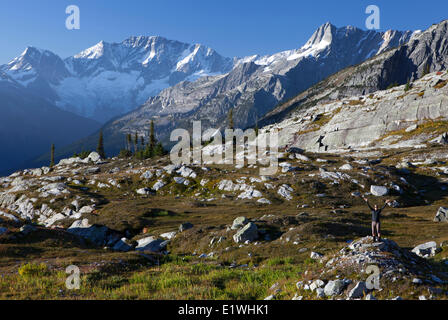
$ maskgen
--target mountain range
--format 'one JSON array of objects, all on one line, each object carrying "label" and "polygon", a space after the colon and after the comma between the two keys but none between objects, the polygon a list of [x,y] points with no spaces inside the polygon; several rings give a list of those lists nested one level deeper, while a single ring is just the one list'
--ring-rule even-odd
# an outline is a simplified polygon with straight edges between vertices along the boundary
[{"label": "mountain range", "polygon": [[0,66],[0,70],[16,82],[64,110],[102,122],[127,112],[145,102],[150,96],[155,95],[164,89],[184,80],[192,81],[206,75],[214,75],[228,72],[233,66],[233,59],[223,57],[212,49],[199,44],[188,44],[159,37],[147,37],[141,36],[129,38],[120,43],[109,43],[102,41],[94,46],[64,60],[50,51],[29,47],[20,55],[7,64]]},{"label": "mountain range", "polygon": [[[220,128],[225,127],[228,111],[233,108],[235,125],[242,128],[253,126],[258,119],[262,125],[281,120],[285,109],[285,102],[292,101],[299,94],[339,71],[394,52],[423,35],[421,31],[366,31],[351,26],[339,28],[327,22],[317,29],[308,41],[300,48],[264,56],[256,55],[240,58],[229,58],[223,57],[210,48],[198,44],[192,45],[157,37],[131,37],[120,43],[111,43],[102,42],[72,57],[62,59],[51,52],[30,47],[21,55],[0,68],[3,80],[18,87],[63,110],[103,122],[106,151],[112,155],[124,147],[124,135],[129,133],[148,136],[150,120],[155,120],[158,138],[165,143],[169,142],[169,134],[173,128],[190,128],[192,120],[202,120],[204,127],[210,126]],[[98,132],[59,149],[58,157],[66,156],[82,150],[95,149]],[[379,71],[381,84],[364,81],[364,85],[371,86],[371,90],[380,89],[393,80],[402,83],[406,81],[401,73],[395,80]],[[33,163],[42,164],[49,156],[45,156]],[[405,59],[407,53],[400,53]]]}]

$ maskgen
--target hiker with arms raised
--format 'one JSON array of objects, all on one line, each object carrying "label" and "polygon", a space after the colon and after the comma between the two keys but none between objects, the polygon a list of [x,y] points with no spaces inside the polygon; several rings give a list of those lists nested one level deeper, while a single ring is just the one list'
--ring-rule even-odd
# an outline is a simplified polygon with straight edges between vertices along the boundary
[{"label": "hiker with arms raised", "polygon": [[381,225],[380,221],[381,215],[382,210],[390,203],[390,200],[386,200],[384,206],[380,209],[376,203],[372,209],[372,207],[369,203],[367,198],[363,197],[363,199],[366,203],[372,213],[372,234],[374,242],[379,241],[381,241]]}]

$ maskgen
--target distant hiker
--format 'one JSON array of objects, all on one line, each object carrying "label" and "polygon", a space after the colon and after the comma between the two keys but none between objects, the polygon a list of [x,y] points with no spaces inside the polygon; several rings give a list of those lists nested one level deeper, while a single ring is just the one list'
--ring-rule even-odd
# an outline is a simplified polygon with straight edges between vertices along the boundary
[{"label": "distant hiker", "polygon": [[381,241],[381,225],[380,221],[381,215],[382,210],[390,203],[390,200],[386,200],[384,206],[381,208],[379,208],[378,205],[374,205],[373,209],[372,207],[369,203],[367,198],[363,197],[363,201],[364,200],[371,211],[372,215],[372,234],[374,242]]},{"label": "distant hiker", "polygon": [[320,144],[319,145],[319,151],[320,149],[320,148],[324,146],[324,144],[322,142],[325,137],[326,136],[320,136],[317,141],[316,143]]}]

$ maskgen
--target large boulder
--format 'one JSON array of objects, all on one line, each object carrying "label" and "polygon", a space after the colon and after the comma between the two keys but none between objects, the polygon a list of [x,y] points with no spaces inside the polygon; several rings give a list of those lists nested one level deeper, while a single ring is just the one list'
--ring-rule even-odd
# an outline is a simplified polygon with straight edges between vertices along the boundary
[{"label": "large boulder", "polygon": [[254,223],[250,222],[251,223],[248,223],[236,233],[233,237],[234,241],[237,243],[245,242],[247,241],[251,242],[257,239],[258,237],[258,229],[256,225]]},{"label": "large boulder", "polygon": [[383,186],[380,186],[372,185],[370,189],[370,191],[372,194],[372,195],[381,197],[382,196],[386,196],[388,193],[388,188]]},{"label": "large boulder", "polygon": [[448,222],[448,208],[444,207],[440,207],[438,210],[434,219],[435,222]]},{"label": "large boulder", "polygon": [[426,243],[419,245],[412,249],[412,252],[421,257],[427,258],[430,257],[434,256],[441,249],[437,247],[437,243],[433,241],[431,241]]},{"label": "large boulder", "polygon": [[90,161],[95,163],[101,161],[102,159],[100,155],[96,152],[91,152],[84,160],[85,163],[91,162]]},{"label": "large boulder", "polygon": [[152,236],[137,240],[138,243],[135,250],[142,251],[159,252],[163,250],[166,246],[168,244],[169,240],[164,240],[158,239]]},{"label": "large boulder", "polygon": [[337,279],[339,280],[330,280],[324,288],[324,292],[326,296],[333,296],[338,295],[342,292],[346,285],[346,283],[342,280]]}]

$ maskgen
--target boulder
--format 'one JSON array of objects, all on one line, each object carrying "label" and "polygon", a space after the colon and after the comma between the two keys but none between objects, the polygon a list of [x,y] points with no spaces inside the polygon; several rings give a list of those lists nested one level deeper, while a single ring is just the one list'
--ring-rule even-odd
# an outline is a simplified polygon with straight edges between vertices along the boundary
[{"label": "boulder", "polygon": [[184,184],[186,180],[185,178],[181,177],[174,177],[174,181],[178,184]]},{"label": "boulder", "polygon": [[256,225],[254,223],[250,222],[251,223],[248,223],[236,233],[233,237],[234,241],[237,243],[243,243],[247,241],[251,242],[257,239],[258,237],[258,229]]},{"label": "boulder", "polygon": [[162,236],[162,238],[170,240],[176,236],[177,232],[173,231],[171,232],[167,232],[160,235],[161,238]]},{"label": "boulder", "polygon": [[136,190],[136,193],[142,195],[149,195],[151,193],[151,189],[149,188],[143,188]]},{"label": "boulder", "polygon": [[388,193],[388,188],[383,186],[380,186],[372,185],[370,189],[370,191],[372,194],[372,195],[381,197],[382,196],[386,196]]},{"label": "boulder", "polygon": [[86,157],[85,162],[87,162],[91,161],[95,163],[101,160],[101,156],[96,152],[91,152],[87,158]]},{"label": "boulder", "polygon": [[324,256],[323,255],[319,253],[315,252],[311,252],[310,257],[310,258],[315,260],[320,259]]},{"label": "boulder", "polygon": [[175,171],[183,177],[186,178],[190,177],[191,178],[195,179],[197,176],[197,175],[192,169],[185,166],[182,166],[179,170]]},{"label": "boulder", "polygon": [[89,214],[93,212],[94,211],[94,207],[92,206],[83,206],[79,211],[79,213],[84,214]]},{"label": "boulder", "polygon": [[137,240],[138,243],[135,250],[142,251],[159,252],[163,250],[166,246],[168,244],[169,240],[164,240],[158,239],[152,236]]},{"label": "boulder", "polygon": [[162,180],[158,180],[153,186],[152,188],[154,191],[158,191],[160,189],[165,186],[165,184]]},{"label": "boulder", "polygon": [[423,244],[421,244],[412,249],[412,252],[421,257],[427,258],[435,255],[435,254],[441,249],[437,247],[437,243],[433,241],[428,242]]},{"label": "boulder", "polygon": [[258,203],[265,204],[271,204],[271,201],[265,198],[261,198],[257,200]]},{"label": "boulder", "polygon": [[288,185],[284,184],[279,188],[277,193],[282,197],[289,201],[293,199],[292,198],[291,192],[293,192],[293,189]]},{"label": "boulder", "polygon": [[147,171],[143,173],[140,177],[142,179],[148,179],[146,180],[152,179],[153,175],[154,174],[150,171]]},{"label": "boulder", "polygon": [[353,166],[349,164],[346,164],[342,165],[339,169],[339,170],[348,171],[353,170]]},{"label": "boulder", "polygon": [[295,155],[297,160],[305,162],[309,162],[311,160],[306,156],[301,154],[297,154]]},{"label": "boulder", "polygon": [[418,125],[416,124],[414,124],[410,126],[404,131],[407,132],[409,132],[407,133],[414,131],[418,128]]},{"label": "boulder", "polygon": [[448,222],[448,208],[444,207],[440,207],[438,210],[434,219],[435,222]]},{"label": "boulder", "polygon": [[249,222],[247,218],[245,217],[238,217],[234,219],[231,229],[234,230],[236,230],[244,226]]},{"label": "boulder", "polygon": [[239,199],[247,199],[249,200],[255,198],[260,198],[262,197],[262,193],[257,190],[253,189],[254,188],[249,188],[249,189],[245,191],[238,196]]},{"label": "boulder", "polygon": [[362,298],[367,291],[366,283],[363,281],[361,281],[357,283],[353,289],[351,289],[348,295],[349,298],[352,299],[357,299]]},{"label": "boulder", "polygon": [[346,285],[346,283],[342,280],[338,280],[333,280],[329,281],[325,287],[324,286],[324,291],[326,296],[333,296],[338,295],[342,292]]},{"label": "boulder", "polygon": [[318,279],[318,280],[313,281],[310,286],[310,290],[313,291],[324,286],[325,284],[322,280]]}]

